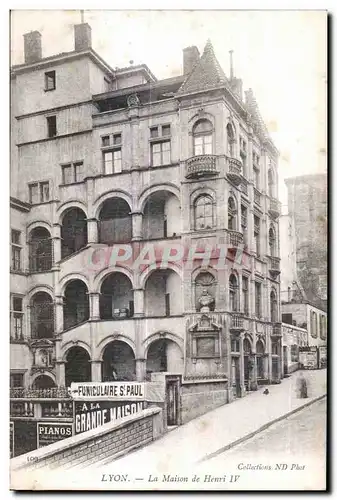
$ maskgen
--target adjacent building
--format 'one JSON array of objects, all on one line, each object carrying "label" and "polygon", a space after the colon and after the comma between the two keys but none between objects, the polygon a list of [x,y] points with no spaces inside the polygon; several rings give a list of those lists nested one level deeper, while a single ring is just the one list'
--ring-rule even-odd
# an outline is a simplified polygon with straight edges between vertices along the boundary
[{"label": "adjacent building", "polygon": [[[75,50],[43,59],[41,35],[36,30],[25,35],[25,63],[11,68],[11,108],[12,132],[11,155],[11,358],[12,417],[71,417],[65,389],[74,381],[149,380],[152,373],[162,372],[168,381],[170,423],[180,423],[256,388],[258,383],[279,382],[281,375],[280,255],[279,251],[278,152],[269,137],[251,89],[243,95],[241,79],[225,75],[208,40],[202,55],[195,46],[183,50],[183,71],[180,76],[158,80],[145,64],[113,70],[92,48],[90,26],[85,23],[74,26]],[[41,395],[53,398],[49,404],[41,400]]]}]

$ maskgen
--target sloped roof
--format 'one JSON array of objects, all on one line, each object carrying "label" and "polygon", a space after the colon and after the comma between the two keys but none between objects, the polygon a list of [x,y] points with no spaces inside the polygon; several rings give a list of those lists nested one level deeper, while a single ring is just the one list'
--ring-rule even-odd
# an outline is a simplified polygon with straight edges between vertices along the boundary
[{"label": "sloped roof", "polygon": [[202,56],[192,71],[187,77],[180,88],[177,94],[182,94],[206,90],[212,88],[226,84],[228,80],[215,55],[211,41],[208,40],[204,49]]},{"label": "sloped roof", "polygon": [[264,140],[270,139],[269,133],[267,128],[261,115],[258,107],[257,102],[254,96],[252,89],[250,89],[244,93],[246,97],[245,106],[251,118],[253,127],[255,127]]}]

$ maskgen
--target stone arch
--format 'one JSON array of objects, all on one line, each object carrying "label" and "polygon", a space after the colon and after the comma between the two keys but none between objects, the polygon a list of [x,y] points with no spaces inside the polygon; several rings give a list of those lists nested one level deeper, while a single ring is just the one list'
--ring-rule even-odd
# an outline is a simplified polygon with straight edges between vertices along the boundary
[{"label": "stone arch", "polygon": [[155,267],[148,266],[147,268],[142,271],[139,277],[139,288],[145,289],[146,283],[149,277],[156,271],[163,271],[170,270],[174,272],[178,275],[181,280],[183,279],[183,275],[182,270],[179,266],[179,265],[173,262],[167,262],[166,266],[165,268]]},{"label": "stone arch", "polygon": [[87,208],[84,202],[80,200],[72,199],[60,205],[57,210],[58,218],[58,222],[61,226],[63,219],[64,215],[68,209],[75,208],[81,209],[85,214],[88,219],[88,213]]},{"label": "stone arch", "polygon": [[215,127],[215,119],[214,115],[208,112],[202,111],[198,111],[197,113],[192,116],[189,120],[189,122],[191,129],[191,131],[196,122],[201,120],[204,119],[205,119],[211,122],[214,129]]},{"label": "stone arch", "polygon": [[156,340],[165,339],[165,338],[174,342],[178,345],[181,350],[182,354],[184,353],[184,342],[182,338],[176,334],[172,332],[164,331],[159,331],[150,335],[143,340],[142,345],[142,346],[144,350],[144,355],[146,358],[150,344]]},{"label": "stone arch", "polygon": [[96,356],[97,360],[102,361],[103,359],[103,354],[106,347],[106,346],[112,342],[116,341],[120,341],[125,343],[129,345],[129,346],[132,350],[134,355],[136,355],[136,347],[134,342],[131,337],[128,336],[123,334],[117,333],[115,334],[111,334],[103,338],[99,343],[96,348]]},{"label": "stone arch", "polygon": [[43,372],[37,373],[32,376],[31,379],[30,385],[33,387],[36,383],[39,378],[40,380],[40,377],[45,377],[50,379],[53,384],[51,387],[55,387],[57,386],[56,379],[55,375],[51,372],[46,370],[43,370]]},{"label": "stone arch", "polygon": [[128,204],[130,209],[130,213],[132,212],[133,208],[132,198],[129,193],[123,190],[116,189],[102,194],[96,198],[93,204],[93,208],[94,218],[98,220],[100,212],[103,206],[104,202],[112,198],[118,198],[122,199]]},{"label": "stone arch", "polygon": [[88,279],[84,274],[80,273],[69,273],[62,278],[59,283],[60,291],[60,295],[64,297],[64,292],[66,287],[69,283],[70,282],[74,280],[79,280],[85,282],[83,283],[87,286],[88,292],[90,289],[90,284]]},{"label": "stone arch", "polygon": [[121,337],[115,338],[106,344],[101,352],[101,357],[102,381],[120,380],[126,380],[131,381],[136,379],[136,363],[135,352],[128,342],[126,342]]},{"label": "stone arch", "polygon": [[86,342],[79,340],[76,341],[72,340],[67,342],[62,346],[61,351],[61,361],[66,362],[67,355],[69,351],[72,347],[82,347],[87,353],[91,360],[92,358],[91,352],[91,348]]},{"label": "stone arch", "polygon": [[38,292],[44,292],[50,295],[51,298],[54,302],[55,297],[54,296],[54,292],[53,288],[48,285],[36,285],[34,286],[28,290],[26,297],[27,297],[27,302],[29,303],[33,295],[34,295]]},{"label": "stone arch", "polygon": [[211,188],[204,185],[199,187],[198,187],[190,193],[190,206],[193,207],[196,200],[198,198],[202,195],[204,195],[204,194],[209,196],[213,199],[213,203],[216,203],[216,192]]},{"label": "stone arch", "polygon": [[104,280],[109,274],[116,273],[120,273],[125,275],[131,282],[134,288],[135,286],[134,279],[134,275],[132,271],[128,266],[120,264],[121,265],[110,267],[106,267],[99,271],[94,278],[92,288],[93,292],[99,293],[102,284]]},{"label": "stone arch", "polygon": [[29,236],[31,231],[36,228],[38,227],[42,227],[49,231],[51,234],[52,230],[52,224],[49,222],[45,220],[35,220],[27,224],[26,229],[26,233],[29,241]]},{"label": "stone arch", "polygon": [[143,211],[146,203],[149,197],[153,194],[159,191],[167,191],[176,196],[180,202],[180,189],[173,183],[168,182],[166,183],[161,183],[151,184],[151,186],[145,188],[140,194],[138,198],[138,205],[137,209]]}]

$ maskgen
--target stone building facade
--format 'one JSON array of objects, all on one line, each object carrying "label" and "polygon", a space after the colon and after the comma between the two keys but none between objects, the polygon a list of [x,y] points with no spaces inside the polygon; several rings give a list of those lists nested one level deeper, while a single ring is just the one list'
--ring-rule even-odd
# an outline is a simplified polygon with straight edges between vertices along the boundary
[{"label": "stone building facade", "polygon": [[91,27],[86,23],[75,26],[75,51],[42,58],[41,35],[34,31],[25,36],[25,63],[12,68],[11,221],[11,386],[37,389],[62,388],[74,381],[149,380],[152,373],[164,372],[176,388],[184,421],[256,388],[258,382],[270,383],[281,378],[280,267],[279,248],[278,153],[266,130],[251,89],[243,97],[241,79],[225,76],[208,41],[201,56],[195,46],[183,51],[183,75],[159,81],[145,64],[114,70],[91,48]]}]

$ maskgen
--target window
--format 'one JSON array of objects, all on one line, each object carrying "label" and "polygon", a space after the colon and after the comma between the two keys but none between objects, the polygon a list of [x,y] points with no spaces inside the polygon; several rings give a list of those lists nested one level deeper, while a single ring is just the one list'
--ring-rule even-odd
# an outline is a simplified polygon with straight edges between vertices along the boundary
[{"label": "window", "polygon": [[299,358],[299,349],[297,345],[295,344],[291,346],[291,361],[294,362],[298,362]]},{"label": "window", "polygon": [[171,145],[170,141],[164,141],[162,142],[156,142],[151,144],[151,165],[154,166],[169,165],[171,162]]},{"label": "window", "polygon": [[23,382],[24,374],[22,373],[11,373],[10,376],[10,388],[24,387],[24,380]]},{"label": "window", "polygon": [[56,75],[55,71],[45,72],[45,90],[48,91],[56,89]]},{"label": "window", "polygon": [[326,317],[322,315],[319,317],[321,318],[320,335],[321,339],[324,340],[326,339],[326,328],[327,330]]},{"label": "window", "polygon": [[235,136],[233,126],[229,123],[228,123],[226,128],[227,138],[227,155],[230,157],[235,157]]},{"label": "window", "polygon": [[310,321],[311,337],[316,338],[317,336],[317,321],[316,316],[317,316],[315,312],[314,311],[310,311]]},{"label": "window", "polygon": [[260,179],[260,173],[259,169],[258,169],[254,167],[253,169],[254,179],[254,184],[255,188],[259,189]]},{"label": "window", "polygon": [[48,137],[50,138],[54,137],[58,134],[57,133],[56,116],[48,116],[47,119]]},{"label": "window", "polygon": [[228,202],[228,229],[231,230],[236,230],[236,207],[234,199],[231,197],[229,197]]},{"label": "window", "polygon": [[31,204],[37,204],[45,202],[48,202],[50,199],[49,182],[47,181],[48,182],[44,182],[34,183],[29,185],[29,200]]},{"label": "window", "polygon": [[279,355],[279,343],[276,341],[272,341],[271,345],[272,349],[272,355]]},{"label": "window", "polygon": [[254,215],[254,237],[255,249],[257,257],[261,256],[260,255],[260,218]]},{"label": "window", "polygon": [[11,244],[12,256],[11,254],[12,259],[11,266],[12,270],[19,271],[21,270],[21,248],[22,250],[21,243],[21,232],[16,230],[11,230]]},{"label": "window", "polygon": [[240,340],[232,337],[231,340],[231,352],[234,353],[239,353],[240,351]]},{"label": "window", "polygon": [[248,315],[249,311],[249,305],[248,282],[248,278],[246,277],[242,277],[242,284],[243,302],[243,307],[244,313]]},{"label": "window", "polygon": [[171,134],[171,130],[170,125],[163,125],[162,128],[162,136],[169,136]]},{"label": "window", "polygon": [[11,298],[11,335],[12,339],[19,340],[23,340],[23,301],[22,297],[14,296],[14,294]]},{"label": "window", "polygon": [[277,322],[278,317],[277,304],[277,299],[276,294],[273,290],[270,295],[270,309],[271,321],[273,322]]},{"label": "window", "polygon": [[273,228],[270,228],[269,231],[269,242],[270,256],[275,256],[276,254],[276,239],[275,232]]},{"label": "window", "polygon": [[242,164],[243,170],[243,174],[246,175],[247,163],[247,143],[241,136],[240,139],[240,157]]},{"label": "window", "polygon": [[115,149],[115,150],[104,152],[103,155],[104,172],[106,175],[116,173],[120,173],[122,170],[122,162],[121,149]]},{"label": "window", "polygon": [[193,126],[193,142],[194,156],[205,155],[210,155],[213,153],[213,149],[212,145],[213,141],[213,126],[209,120],[200,120]]},{"label": "window", "polygon": [[208,195],[202,195],[197,198],[194,205],[195,225],[196,230],[213,228],[214,224],[214,217],[213,213],[214,209],[213,204],[213,199]]},{"label": "window", "polygon": [[83,162],[78,162],[76,163],[70,164],[62,166],[62,180],[63,184],[68,184],[80,182],[82,181],[84,177],[83,166]]},{"label": "window", "polygon": [[230,277],[229,282],[229,305],[230,311],[237,311],[239,310],[238,303],[238,288],[237,279],[233,273]]},{"label": "window", "polygon": [[293,320],[292,315],[291,313],[286,313],[282,314],[282,322],[292,325],[293,324]]},{"label": "window", "polygon": [[248,243],[248,211],[246,206],[242,205],[241,206],[241,231],[243,234],[243,240],[245,245],[249,244]]},{"label": "window", "polygon": [[259,283],[255,283],[255,313],[256,317],[261,318],[261,284]]},{"label": "window", "polygon": [[270,197],[273,197],[274,195],[274,178],[272,169],[270,168],[268,171],[268,192]]},{"label": "window", "polygon": [[101,143],[102,147],[116,146],[120,146],[122,143],[122,137],[121,133],[115,133],[117,134],[113,134],[102,136],[101,137]]},{"label": "window", "polygon": [[215,338],[214,336],[211,336],[207,337],[200,337],[196,339],[196,357],[201,358],[209,358],[216,357],[216,345]]}]

